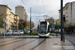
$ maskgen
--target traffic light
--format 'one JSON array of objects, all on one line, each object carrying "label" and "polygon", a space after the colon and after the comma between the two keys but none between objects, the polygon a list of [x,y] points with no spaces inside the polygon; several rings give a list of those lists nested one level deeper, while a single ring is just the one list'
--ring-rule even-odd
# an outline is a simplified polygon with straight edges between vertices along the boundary
[{"label": "traffic light", "polygon": [[23,23],[23,27],[25,27],[25,23]]},{"label": "traffic light", "polygon": [[63,15],[63,20],[65,23],[65,15]]}]

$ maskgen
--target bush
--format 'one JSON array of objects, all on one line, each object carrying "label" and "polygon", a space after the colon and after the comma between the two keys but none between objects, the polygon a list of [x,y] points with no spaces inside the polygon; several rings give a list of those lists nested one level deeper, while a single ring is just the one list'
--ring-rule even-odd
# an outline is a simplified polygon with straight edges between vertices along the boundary
[{"label": "bush", "polygon": [[29,33],[23,35],[38,35],[38,33],[39,32],[36,31],[32,32],[31,34]]},{"label": "bush", "polygon": [[55,25],[55,29],[59,29],[60,27],[60,25]]},{"label": "bush", "polygon": [[71,34],[75,28],[75,26],[73,26],[69,25],[68,27],[64,27],[65,31],[69,34],[70,33]]}]

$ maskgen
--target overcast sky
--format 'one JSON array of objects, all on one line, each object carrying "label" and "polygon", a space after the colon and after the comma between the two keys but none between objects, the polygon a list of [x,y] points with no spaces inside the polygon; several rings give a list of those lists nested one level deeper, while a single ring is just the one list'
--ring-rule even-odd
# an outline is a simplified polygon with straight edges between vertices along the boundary
[{"label": "overcast sky", "polygon": [[[54,19],[58,19],[59,18],[59,12],[58,11],[60,9],[60,0],[22,0],[22,1],[21,0],[0,0],[0,4],[8,5],[8,7],[10,7],[12,10],[11,10],[12,12],[15,13],[15,6],[20,5],[24,6],[28,15],[28,22],[30,20],[30,7],[32,7],[32,21],[34,21],[35,24],[35,26],[38,24],[40,18],[40,20],[44,20],[44,18],[43,17],[35,17],[35,16],[43,16],[43,15],[47,15],[50,16],[48,17],[49,18],[49,17],[53,17]],[[75,1],[75,0],[64,0],[64,6],[67,2],[72,2],[72,1]],[[24,5],[23,2],[26,4]],[[22,1],[24,1],[22,2]],[[34,16],[34,17],[33,17]]]}]

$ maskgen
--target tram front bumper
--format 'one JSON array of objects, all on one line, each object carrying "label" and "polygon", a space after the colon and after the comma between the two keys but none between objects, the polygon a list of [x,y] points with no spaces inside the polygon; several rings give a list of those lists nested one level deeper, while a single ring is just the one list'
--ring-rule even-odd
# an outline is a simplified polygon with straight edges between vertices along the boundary
[{"label": "tram front bumper", "polygon": [[50,33],[44,34],[42,34],[38,33],[39,36],[43,37],[47,36],[48,38]]}]

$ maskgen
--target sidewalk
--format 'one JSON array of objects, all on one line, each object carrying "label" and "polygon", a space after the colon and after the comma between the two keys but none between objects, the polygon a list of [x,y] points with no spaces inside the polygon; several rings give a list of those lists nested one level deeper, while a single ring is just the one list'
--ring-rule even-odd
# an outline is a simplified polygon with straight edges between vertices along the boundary
[{"label": "sidewalk", "polygon": [[60,35],[59,37],[53,36],[55,37],[51,37],[50,45],[50,49],[55,50],[75,50],[75,46],[69,41],[65,39],[65,42],[64,42],[60,40]]}]

